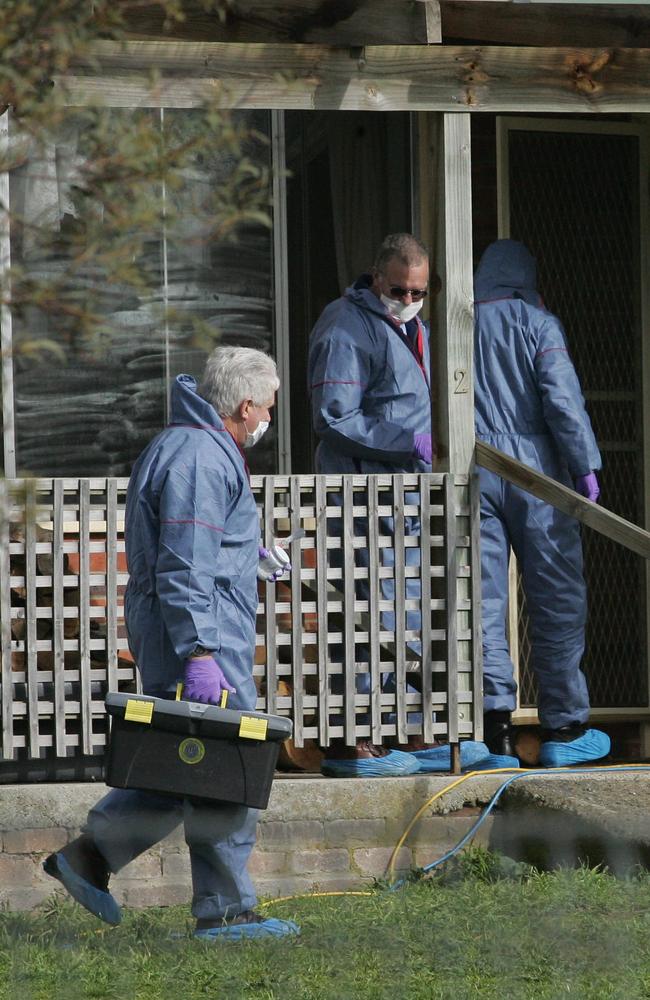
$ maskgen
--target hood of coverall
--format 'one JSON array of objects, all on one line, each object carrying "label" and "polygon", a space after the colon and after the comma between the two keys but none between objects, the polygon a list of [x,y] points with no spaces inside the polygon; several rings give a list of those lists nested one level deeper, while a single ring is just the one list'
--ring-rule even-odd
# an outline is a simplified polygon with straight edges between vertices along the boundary
[{"label": "hood of coverall", "polygon": [[225,425],[214,407],[197,393],[198,383],[193,376],[186,374],[179,374],[172,382],[170,401],[170,419],[167,430],[162,432],[164,436],[172,427],[199,427],[205,430],[216,444],[222,449],[239,473],[243,473],[246,468],[246,461],[242,451],[230,433],[226,431]]},{"label": "hood of coverall", "polygon": [[193,376],[185,374],[179,374],[173,381],[171,391],[171,410],[170,425],[179,425],[205,426],[206,430],[214,428],[221,432],[224,428],[223,422],[212,405],[197,394],[197,383]]},{"label": "hood of coverall", "polygon": [[[133,467],[127,494],[125,536],[130,577],[125,598],[129,643],[140,669],[145,690],[166,689],[179,680],[183,661],[197,643],[220,653],[219,664],[238,691],[233,708],[253,709],[256,695],[250,669],[254,657],[258,555],[260,529],[255,500],[249,488],[243,455],[212,405],[197,395],[195,378],[181,374],[172,382],[172,423],[147,445]],[[160,507],[164,493],[164,514]]]},{"label": "hood of coverall", "polygon": [[475,273],[474,284],[475,301],[479,302],[507,298],[519,298],[534,306],[542,306],[542,301],[536,287],[536,263],[534,257],[523,243],[508,239],[501,239],[490,244],[483,254]]}]

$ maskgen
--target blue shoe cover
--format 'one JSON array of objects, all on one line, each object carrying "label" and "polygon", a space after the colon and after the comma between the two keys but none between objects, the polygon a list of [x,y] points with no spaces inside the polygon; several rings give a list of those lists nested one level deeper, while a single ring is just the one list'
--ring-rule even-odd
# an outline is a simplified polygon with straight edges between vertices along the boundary
[{"label": "blue shoe cover", "polygon": [[254,923],[228,924],[216,927],[198,930],[192,934],[195,939],[211,942],[217,940],[235,941],[245,939],[266,939],[300,934],[300,928],[294,922],[275,918],[270,918]]},{"label": "blue shoe cover", "polygon": [[111,925],[117,925],[121,922],[122,916],[120,906],[111,894],[97,888],[73,870],[62,853],[58,853],[53,856],[54,863],[51,867],[45,868],[46,872],[59,880],[73,898],[95,916]]},{"label": "blue shoe cover", "polygon": [[521,769],[521,765],[519,759],[513,756],[487,753],[489,754],[466,770],[475,770],[477,771],[508,768],[509,769]]},{"label": "blue shoe cover", "polygon": [[395,750],[391,750],[386,756],[361,759],[324,759],[321,764],[321,771],[324,775],[334,777],[368,777],[409,775],[419,771],[419,763],[411,753]]},{"label": "blue shoe cover", "polygon": [[[409,752],[415,757],[419,764],[419,772],[424,773],[433,773],[439,771],[449,771],[451,767],[451,753],[449,745],[442,745],[437,747],[433,747]],[[462,769],[472,769],[480,761],[489,756],[489,750],[483,742],[465,740],[460,742],[460,761]]]},{"label": "blue shoe cover", "polygon": [[583,735],[570,742],[549,741],[542,744],[540,751],[540,765],[544,767],[565,767],[597,760],[608,755],[610,751],[611,743],[609,736],[603,732],[596,729],[588,729]]}]

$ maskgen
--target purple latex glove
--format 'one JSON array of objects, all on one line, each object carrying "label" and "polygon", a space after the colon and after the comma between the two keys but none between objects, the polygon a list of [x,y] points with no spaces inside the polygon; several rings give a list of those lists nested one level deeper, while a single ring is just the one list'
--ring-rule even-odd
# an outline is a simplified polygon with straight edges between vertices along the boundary
[{"label": "purple latex glove", "polygon": [[260,546],[258,552],[260,560],[257,573],[258,578],[264,581],[275,582],[286,572],[289,573],[292,568],[291,563],[285,549],[279,545],[275,545],[270,549]]},{"label": "purple latex glove", "polygon": [[219,704],[223,690],[233,693],[237,690],[227,681],[222,670],[213,657],[209,655],[205,655],[198,657],[190,657],[185,663],[183,694],[184,700],[206,703]]},{"label": "purple latex glove", "polygon": [[420,459],[427,463],[432,464],[432,438],[430,434],[414,434],[414,440],[413,453]]},{"label": "purple latex glove", "polygon": [[576,491],[591,501],[596,502],[600,495],[600,487],[595,472],[591,472],[585,475],[576,477],[575,484]]}]

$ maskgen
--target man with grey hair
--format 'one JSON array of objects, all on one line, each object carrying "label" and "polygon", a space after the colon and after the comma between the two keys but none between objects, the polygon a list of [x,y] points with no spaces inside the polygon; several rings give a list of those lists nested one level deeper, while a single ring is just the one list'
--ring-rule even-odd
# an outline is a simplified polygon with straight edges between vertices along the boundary
[{"label": "man with grey hair", "polygon": [[309,378],[314,428],[320,440],[315,457],[319,472],[431,472],[432,462],[431,406],[428,331],[418,316],[429,288],[429,255],[426,246],[409,233],[388,235],[379,247],[371,273],[362,275],[343,295],[325,308],[310,337]]},{"label": "man with grey hair", "polygon": [[[430,282],[429,255],[426,245],[409,233],[388,234],[378,249],[371,272],[363,275],[323,311],[311,334],[308,373],[314,431],[320,439],[316,454],[316,471],[326,473],[430,473],[436,448],[431,426],[429,331],[418,316],[428,292],[438,293],[441,281],[436,274]],[[367,739],[360,739],[354,748],[335,744],[327,749],[322,771],[331,776],[376,776],[448,769],[451,763],[448,745],[428,747],[411,739],[408,753],[376,746]],[[460,761],[465,767],[488,752],[482,744],[463,743]],[[394,579],[385,575],[381,580],[382,599],[395,602]],[[411,575],[406,582],[406,598],[418,601],[420,594],[419,580]],[[394,567],[396,550],[390,545],[381,546],[382,567]],[[421,630],[420,613],[408,610],[405,627],[411,632]],[[358,672],[356,679],[357,692],[369,694],[369,672]],[[396,610],[381,612],[382,628],[394,631]],[[404,558],[409,565],[419,565],[420,553],[418,547],[407,547]],[[405,534],[418,536],[420,529],[417,518],[405,518]],[[380,534],[392,536],[395,529],[391,518],[381,517]],[[368,548],[356,548],[357,564],[368,565]],[[394,690],[394,675],[386,672],[382,679],[384,691]],[[357,596],[367,600],[368,582],[358,581]],[[367,535],[366,521],[356,518],[355,534]],[[412,655],[421,656],[421,643],[409,642]],[[354,669],[354,664],[344,664],[346,670]],[[417,503],[417,495],[406,502]]]},{"label": "man with grey hair", "polygon": [[[140,671],[145,694],[172,699],[180,682],[186,700],[218,704],[223,690],[230,692],[229,708],[254,711],[257,697],[253,676],[260,528],[256,504],[250,488],[244,450],[257,442],[268,426],[279,383],[274,360],[259,351],[237,347],[217,347],[208,358],[201,386],[189,375],[179,375],[172,386],[171,423],[145,449],[133,467],[127,494],[125,533],[129,580],[124,601],[129,645]],[[246,867],[255,839],[257,811],[240,805],[192,801],[136,790],[115,788],[89,812],[83,835],[46,859],[45,872],[60,880],[73,897],[98,917],[113,925],[121,922],[120,906],[108,890],[108,877],[162,839],[183,821],[190,854],[193,888],[192,912],[197,919],[195,937],[210,940],[279,936],[299,933],[293,922],[265,918],[255,912],[256,897]]]}]

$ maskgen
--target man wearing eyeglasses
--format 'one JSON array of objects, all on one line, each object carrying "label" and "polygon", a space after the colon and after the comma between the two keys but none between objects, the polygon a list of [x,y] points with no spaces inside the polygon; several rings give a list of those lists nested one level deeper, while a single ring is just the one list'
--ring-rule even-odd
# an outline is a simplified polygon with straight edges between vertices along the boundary
[{"label": "man wearing eyeglasses", "polygon": [[[429,331],[419,316],[426,294],[439,292],[440,280],[436,274],[431,281],[428,248],[410,233],[389,234],[379,246],[371,272],[362,276],[323,311],[311,334],[308,371],[314,429],[319,439],[315,464],[318,473],[430,473],[436,448],[431,426]],[[356,747],[333,746],[327,749],[322,771],[332,776],[394,775],[424,770],[439,770],[449,766],[449,749],[445,746],[419,750],[412,754],[376,746],[366,739],[358,741]],[[394,580],[381,579],[382,599],[394,600]],[[410,610],[406,616],[406,629],[420,630],[420,615]],[[407,598],[419,598],[419,580],[407,577]],[[394,548],[381,548],[383,567],[394,565]],[[357,674],[357,692],[369,692],[369,674]],[[382,628],[393,630],[396,622],[393,612],[383,611]],[[406,534],[419,534],[419,522],[414,518],[405,518]],[[406,563],[419,564],[419,548],[406,548]],[[392,519],[381,517],[379,532],[393,534]],[[358,564],[367,565],[369,552],[364,548],[356,550]],[[356,519],[355,534],[367,535],[366,523]],[[367,585],[362,580],[357,588],[358,596],[367,598]],[[390,690],[392,675],[384,675],[384,682]]]},{"label": "man wearing eyeglasses", "polygon": [[[316,454],[317,471],[338,473],[431,472],[432,453],[431,410],[428,331],[418,316],[429,288],[429,260],[427,247],[410,234],[401,233],[387,236],[378,250],[371,273],[362,275],[343,295],[325,308],[311,335],[309,357],[309,383],[315,432],[320,440]],[[436,275],[436,293],[440,283]]]}]

